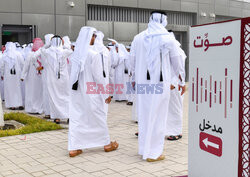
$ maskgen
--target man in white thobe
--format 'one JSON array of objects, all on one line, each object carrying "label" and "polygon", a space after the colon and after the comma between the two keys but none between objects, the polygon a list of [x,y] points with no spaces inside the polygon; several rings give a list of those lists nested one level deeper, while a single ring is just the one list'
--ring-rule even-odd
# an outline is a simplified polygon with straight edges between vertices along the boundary
[{"label": "man in white thobe", "polygon": [[4,84],[5,102],[5,106],[6,108],[10,108],[13,110],[16,108],[23,107],[23,103],[22,92],[21,83],[20,79],[22,70],[24,63],[24,59],[20,52],[19,53],[16,49],[16,44],[9,41],[6,45],[6,49],[3,55],[3,60],[1,68],[2,77],[4,77]]},{"label": "man in white thobe", "polygon": [[[3,98],[2,97],[2,93],[1,93],[0,96],[0,128],[4,126],[4,118],[3,113],[2,102]],[[0,52],[0,65],[1,67],[2,59],[2,52]],[[3,86],[1,81],[3,80],[0,80],[0,86],[1,92],[3,91],[2,90]]]},{"label": "man in white thobe", "polygon": [[17,108],[23,107],[23,103],[22,92],[21,83],[20,79],[23,66],[24,62],[24,59],[20,52],[19,53],[16,49],[16,44],[9,41],[6,45],[6,49],[3,55],[3,60],[1,68],[2,77],[4,77],[4,83],[5,103],[5,107],[7,108],[11,108],[13,111],[16,107]]},{"label": "man in white thobe", "polygon": [[182,65],[181,57],[178,51],[178,47],[173,38],[171,38],[165,27],[167,24],[167,15],[163,12],[153,12],[151,15],[149,24],[147,29],[136,36],[135,37],[132,43],[131,52],[132,65],[131,66],[136,85],[135,84],[137,95],[137,108],[139,132],[139,136],[138,140],[139,144],[139,153],[143,159],[152,162],[165,159],[163,154],[166,126],[168,111],[170,95],[171,72],[171,67],[173,67],[176,74],[180,78],[178,85],[182,90],[182,95],[185,90],[184,73],[184,69]]},{"label": "man in white thobe", "polygon": [[[126,46],[126,48],[128,52],[128,57],[125,61],[125,65],[128,69],[128,75],[126,75],[126,83],[131,84],[132,80],[132,74],[130,64],[130,52],[131,46],[129,45],[130,46]],[[131,105],[132,107],[135,98],[135,94],[128,94],[127,97],[128,101],[127,105]]]},{"label": "man in white thobe", "polygon": [[[4,80],[2,79],[0,79],[0,88],[1,96],[1,100],[4,101]],[[3,59],[2,56],[3,58],[3,53],[5,50],[5,46],[2,46],[2,50],[1,51],[3,52],[0,52],[0,65],[1,67],[3,63]]]},{"label": "man in white thobe", "polygon": [[123,44],[120,44],[113,40],[113,42],[115,45],[116,50],[117,54],[116,55],[113,50],[112,56],[117,57],[117,62],[115,66],[114,64],[115,70],[114,77],[115,89],[114,96],[114,100],[118,101],[118,102],[127,100],[126,87],[126,80],[127,82],[126,75],[128,78],[128,67],[127,63],[129,62],[124,62],[129,59],[129,54]]},{"label": "man in white thobe", "polygon": [[[46,82],[47,75],[46,70],[43,70],[42,81],[43,79],[43,108],[45,116],[46,119],[50,119],[50,109],[48,96],[48,92],[47,81]],[[51,40],[51,38],[55,35],[51,34],[46,34],[44,38],[45,38],[45,45],[42,47],[46,49],[49,48]],[[46,60],[42,58],[46,57],[40,53],[40,56],[37,56],[41,58],[41,62],[42,61]]]},{"label": "man in white thobe", "polygon": [[[82,153],[82,149],[98,147],[103,147],[106,152],[112,151],[118,149],[118,144],[115,142],[110,142],[110,138],[108,130],[107,121],[107,113],[105,109],[105,104],[110,102],[106,96],[106,92],[101,89],[99,91],[100,86],[105,85],[105,78],[103,72],[102,58],[99,52],[96,52],[94,45],[96,35],[94,34],[96,29],[89,27],[82,27],[82,28],[77,39],[75,49],[72,55],[72,63],[71,82],[72,86],[71,95],[70,108],[68,144],[69,156],[74,157]],[[108,77],[108,71],[104,71],[107,72]]]},{"label": "man in white thobe", "polygon": [[44,45],[43,41],[39,38],[34,38],[33,43],[32,51],[28,54],[26,59],[24,65],[21,77],[21,80],[24,81],[25,79],[25,111],[29,113],[35,113],[42,114],[43,112],[43,90],[42,75],[43,73],[42,68],[41,59],[42,58],[38,57],[35,62],[32,58],[35,52]]},{"label": "man in white thobe", "polygon": [[[182,138],[182,132],[183,112],[183,101],[184,97],[180,92],[178,89],[178,78],[173,70],[173,66],[171,69],[172,77],[171,86],[170,97],[169,106],[169,110],[167,118],[166,135],[168,140],[172,141],[175,140]],[[185,52],[181,49],[181,45],[176,39],[176,42],[179,47],[179,51],[181,55],[182,59],[182,64],[185,69],[185,61],[186,57]],[[175,39],[174,33],[170,31],[170,35]]]},{"label": "man in white thobe", "polygon": [[[113,88],[115,89],[115,67],[117,66],[118,60],[118,55],[115,45],[111,42],[110,42],[107,47],[109,51],[110,58],[110,62],[109,77],[110,84],[113,84],[114,87]],[[114,94],[115,90],[112,93],[112,97]]]},{"label": "man in white thobe", "polygon": [[41,59],[46,75],[45,83],[47,88],[48,99],[50,114],[50,118],[55,120],[54,122],[59,124],[61,120],[67,120],[69,117],[69,100],[70,92],[69,85],[70,87],[69,80],[69,76],[67,68],[67,58],[71,55],[72,51],[71,49],[63,49],[62,37],[56,35],[52,37],[50,47],[48,48],[41,48],[37,54],[33,55],[33,60],[36,60],[37,56],[43,55],[42,59]]},{"label": "man in white thobe", "polygon": [[[113,86],[114,82],[113,81],[113,76],[111,72],[110,72],[112,68],[111,67],[111,57],[110,52],[103,43],[104,34],[100,31],[98,31],[94,34],[96,34],[96,38],[94,44],[94,50],[100,54],[101,56],[102,62],[103,74],[105,82],[104,88],[110,87]],[[113,90],[109,90],[107,94],[106,92],[105,98],[106,96],[111,102],[113,95]],[[106,115],[108,111],[108,104],[105,104],[106,112],[107,110]]]}]

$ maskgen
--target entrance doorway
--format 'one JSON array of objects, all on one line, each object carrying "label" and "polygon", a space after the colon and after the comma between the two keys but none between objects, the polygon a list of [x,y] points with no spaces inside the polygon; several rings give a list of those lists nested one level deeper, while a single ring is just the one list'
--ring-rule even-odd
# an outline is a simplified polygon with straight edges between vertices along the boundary
[{"label": "entrance doorway", "polygon": [[21,44],[21,45],[31,43],[34,37],[35,39],[36,35],[36,26],[32,25],[2,25],[1,30],[1,39],[0,41],[2,45],[4,45],[8,42],[17,42]]}]

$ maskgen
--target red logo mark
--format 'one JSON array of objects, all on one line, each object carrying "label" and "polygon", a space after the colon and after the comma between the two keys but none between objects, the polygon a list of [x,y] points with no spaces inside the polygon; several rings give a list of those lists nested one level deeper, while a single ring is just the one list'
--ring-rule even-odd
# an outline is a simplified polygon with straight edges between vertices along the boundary
[{"label": "red logo mark", "polygon": [[207,152],[215,155],[219,157],[223,156],[222,155],[222,140],[218,137],[202,132],[200,134],[200,142],[199,140],[200,147],[201,149]]}]

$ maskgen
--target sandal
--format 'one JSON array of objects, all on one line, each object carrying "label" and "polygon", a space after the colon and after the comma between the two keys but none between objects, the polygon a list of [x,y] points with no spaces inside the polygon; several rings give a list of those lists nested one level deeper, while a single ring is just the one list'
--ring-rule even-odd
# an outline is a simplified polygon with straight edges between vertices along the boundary
[{"label": "sandal", "polygon": [[21,106],[17,109],[22,110],[24,110],[24,108],[25,107]]},{"label": "sandal", "polygon": [[54,119],[54,123],[59,124],[60,124],[60,119]]},{"label": "sandal", "polygon": [[75,151],[70,151],[69,154],[70,157],[74,157],[78,155],[82,154],[83,151],[81,150],[73,150]]},{"label": "sandal", "polygon": [[148,158],[145,160],[148,162],[153,162],[160,161],[165,159],[165,157],[166,156],[162,155],[160,156],[156,159],[152,159]]},{"label": "sandal", "polygon": [[134,102],[128,102],[127,105],[131,105],[132,107],[133,103]]},{"label": "sandal", "polygon": [[45,115],[44,118],[46,119],[50,119],[50,115]]},{"label": "sandal", "polygon": [[105,146],[104,147],[104,151],[106,152],[110,152],[116,150],[119,146],[119,144],[115,141],[116,142],[111,142],[109,145]]},{"label": "sandal", "polygon": [[182,135],[179,135],[175,136],[169,136],[167,139],[167,140],[172,141],[178,140],[182,138]]}]

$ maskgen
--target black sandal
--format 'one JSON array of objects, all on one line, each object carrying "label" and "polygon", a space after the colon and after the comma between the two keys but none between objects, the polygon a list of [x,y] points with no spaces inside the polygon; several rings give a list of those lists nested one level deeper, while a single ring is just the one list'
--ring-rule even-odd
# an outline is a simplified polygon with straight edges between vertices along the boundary
[{"label": "black sandal", "polygon": [[181,139],[182,137],[182,135],[178,135],[176,136],[170,136],[166,139],[170,141],[175,141]]},{"label": "black sandal", "polygon": [[59,124],[60,124],[60,119],[54,119],[54,123]]},{"label": "black sandal", "polygon": [[134,102],[128,102],[127,105],[131,105],[132,107],[133,103]]},{"label": "black sandal", "polygon": [[50,119],[50,115],[45,115],[44,118],[46,119]]},{"label": "black sandal", "polygon": [[22,110],[24,110],[24,108],[25,107],[21,106],[17,109]]}]

